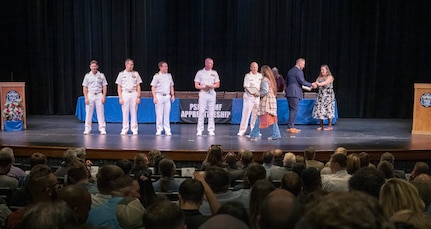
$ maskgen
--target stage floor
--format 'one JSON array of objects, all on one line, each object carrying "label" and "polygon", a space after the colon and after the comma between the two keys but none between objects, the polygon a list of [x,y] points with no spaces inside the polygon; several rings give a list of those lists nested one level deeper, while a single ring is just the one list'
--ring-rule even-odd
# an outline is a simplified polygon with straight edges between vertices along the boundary
[{"label": "stage floor", "polygon": [[44,146],[67,147],[85,147],[89,149],[147,150],[158,149],[162,151],[206,151],[211,144],[221,144],[225,150],[234,151],[241,149],[248,149],[261,152],[271,149],[280,148],[285,151],[299,152],[310,146],[314,146],[319,151],[332,151],[340,145],[352,151],[431,151],[431,135],[411,135],[412,121],[403,119],[350,119],[342,118],[338,119],[333,131],[316,131],[317,125],[296,125],[302,132],[298,134],[290,134],[285,131],[287,125],[280,125],[281,140],[273,141],[266,140],[270,133],[269,129],[261,130],[263,137],[256,142],[252,142],[246,137],[238,137],[236,134],[240,125],[216,124],[216,136],[202,136],[196,136],[196,124],[171,124],[173,136],[155,136],[155,124],[139,124],[139,135],[135,136],[130,135],[120,136],[121,123],[107,123],[107,135],[100,135],[97,130],[97,123],[93,125],[93,134],[83,136],[84,124],[71,114],[66,116],[27,116],[27,122],[28,130],[16,132],[0,132],[0,142],[2,146]]}]

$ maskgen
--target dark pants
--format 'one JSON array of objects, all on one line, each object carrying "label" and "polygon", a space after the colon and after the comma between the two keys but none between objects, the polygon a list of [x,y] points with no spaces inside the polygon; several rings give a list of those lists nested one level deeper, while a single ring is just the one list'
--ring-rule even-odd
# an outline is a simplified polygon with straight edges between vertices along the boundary
[{"label": "dark pants", "polygon": [[295,97],[287,97],[289,109],[288,127],[289,128],[293,128],[294,126],[295,121],[297,112],[298,110],[299,98]]}]

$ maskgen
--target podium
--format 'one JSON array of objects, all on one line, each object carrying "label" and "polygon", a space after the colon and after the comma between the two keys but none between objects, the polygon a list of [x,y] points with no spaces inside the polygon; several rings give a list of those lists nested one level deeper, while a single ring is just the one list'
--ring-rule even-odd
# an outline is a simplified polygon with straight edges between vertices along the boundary
[{"label": "podium", "polygon": [[414,86],[415,90],[414,97],[413,120],[412,130],[412,134],[420,134],[431,135],[431,84],[419,83],[415,83]]},{"label": "podium", "polygon": [[[23,112],[22,120],[24,129],[27,129],[26,120],[26,113],[25,92],[25,82],[0,82],[0,93],[1,99],[0,97],[1,110],[3,113],[4,106],[8,101],[16,99],[22,99],[20,106],[22,108]],[[2,114],[1,119],[1,129],[4,130],[4,127],[5,119]]]}]

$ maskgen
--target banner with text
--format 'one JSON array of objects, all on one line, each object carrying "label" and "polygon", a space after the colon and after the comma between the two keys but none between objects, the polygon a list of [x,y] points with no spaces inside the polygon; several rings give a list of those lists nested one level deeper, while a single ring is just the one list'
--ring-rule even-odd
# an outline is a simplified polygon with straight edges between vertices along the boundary
[{"label": "banner with text", "polygon": [[[180,118],[181,122],[188,123],[197,123],[199,106],[198,103],[198,99],[180,99]],[[229,125],[231,121],[232,99],[217,99],[216,102],[215,109],[214,113],[215,123],[229,123]],[[206,111],[204,115],[205,119],[205,123],[207,123],[208,112]]]}]

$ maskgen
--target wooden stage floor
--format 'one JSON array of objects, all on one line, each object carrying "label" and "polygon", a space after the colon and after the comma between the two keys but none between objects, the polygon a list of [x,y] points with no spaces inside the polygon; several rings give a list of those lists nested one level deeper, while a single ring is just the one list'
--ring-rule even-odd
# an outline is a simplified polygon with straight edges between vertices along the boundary
[{"label": "wooden stage floor", "polygon": [[[216,124],[216,136],[200,136],[196,136],[196,124],[171,124],[173,136],[155,136],[155,124],[139,124],[139,135],[135,136],[130,135],[120,136],[121,123],[107,123],[107,135],[100,135],[97,130],[97,123],[93,125],[93,133],[89,135],[83,135],[84,125],[75,116],[69,115],[65,116],[28,116],[27,121],[28,130],[16,132],[0,132],[0,142],[2,146],[11,146],[19,157],[34,151],[43,151],[47,148],[56,149],[48,156],[60,157],[64,149],[70,147],[85,147],[89,153],[89,158],[99,158],[105,155],[109,158],[130,158],[133,154],[121,154],[126,152],[147,151],[154,149],[158,149],[163,152],[171,152],[182,153],[182,160],[199,160],[203,157],[205,152],[211,144],[221,144],[225,151],[237,151],[241,149],[248,149],[254,152],[262,152],[272,149],[279,148],[284,151],[301,152],[309,146],[314,146],[317,151],[325,153],[320,155],[326,160],[331,152],[339,146],[343,146],[351,152],[358,152],[365,151],[379,153],[388,151],[398,154],[397,159],[416,159],[431,158],[431,135],[411,135],[412,121],[403,119],[338,119],[333,131],[316,131],[317,125],[296,125],[302,132],[298,134],[290,134],[285,131],[287,125],[280,125],[281,140],[273,141],[266,140],[270,133],[269,129],[261,130],[263,137],[256,142],[252,142],[246,137],[238,137],[236,134],[240,125]],[[198,152],[199,156],[191,154]],[[111,152],[104,154],[100,152]],[[377,159],[377,155],[372,158]]]}]

